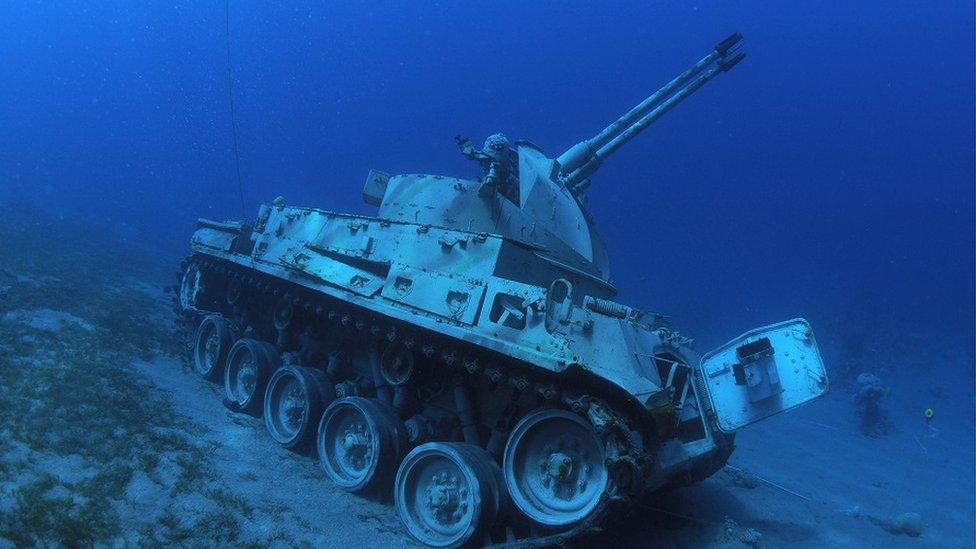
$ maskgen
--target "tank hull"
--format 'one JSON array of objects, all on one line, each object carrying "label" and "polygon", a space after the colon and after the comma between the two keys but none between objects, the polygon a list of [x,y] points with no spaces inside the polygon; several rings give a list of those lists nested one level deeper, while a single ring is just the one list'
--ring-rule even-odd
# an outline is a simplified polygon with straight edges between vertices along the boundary
[{"label": "tank hull", "polygon": [[[267,206],[256,227],[201,220],[192,240],[193,253],[182,270],[179,309],[189,327],[214,314],[226,319],[235,333],[276,346],[284,364],[299,364],[324,375],[322,407],[341,396],[365,396],[389,403],[414,430],[409,447],[428,441],[461,441],[485,447],[500,466],[513,425],[522,416],[541,407],[569,410],[590,424],[606,457],[607,480],[596,506],[553,536],[575,535],[602,523],[612,511],[662,486],[695,482],[719,469],[731,451],[733,437],[716,431],[694,386],[693,367],[700,357],[659,318],[578,291],[585,287],[607,296],[606,284],[541,257],[538,250],[493,234],[473,233],[306,208]],[[416,364],[409,386],[395,386],[375,372],[390,348],[404,349]],[[683,382],[662,380],[659,356],[666,356],[685,371]],[[497,276],[502,271],[510,277],[513,257],[523,262],[526,282]],[[566,281],[565,288],[544,287],[531,282],[545,279]],[[536,540],[525,525],[517,539]],[[276,321],[282,309],[289,310],[287,324]],[[565,295],[557,303],[550,295],[561,288]],[[409,242],[410,256],[397,253]],[[519,520],[512,520],[509,528],[519,529]]]}]

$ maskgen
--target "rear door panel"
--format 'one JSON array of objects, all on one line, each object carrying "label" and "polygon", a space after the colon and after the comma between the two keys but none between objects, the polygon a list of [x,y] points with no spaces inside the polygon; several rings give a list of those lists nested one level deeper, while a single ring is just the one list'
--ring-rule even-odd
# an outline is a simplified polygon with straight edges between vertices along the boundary
[{"label": "rear door panel", "polygon": [[729,433],[755,422],[796,407],[824,394],[828,388],[826,372],[811,326],[805,319],[795,319],[752,330],[703,356],[700,366],[702,378],[720,430]]}]

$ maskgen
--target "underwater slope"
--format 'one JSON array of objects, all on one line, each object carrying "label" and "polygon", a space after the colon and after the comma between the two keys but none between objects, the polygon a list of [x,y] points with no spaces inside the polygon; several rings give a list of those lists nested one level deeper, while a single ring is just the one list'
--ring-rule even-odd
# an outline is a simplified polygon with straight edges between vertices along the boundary
[{"label": "underwater slope", "polygon": [[[0,230],[0,459],[0,545],[127,543],[140,545],[205,544],[239,545],[402,546],[410,541],[390,506],[334,490],[312,459],[283,450],[272,442],[260,420],[226,411],[216,386],[201,381],[176,358],[182,353],[172,327],[170,303],[160,286],[170,282],[176,258],[156,257],[104,236],[77,233],[79,224],[52,222],[36,212],[0,207],[8,222]],[[972,546],[973,502],[973,429],[971,413],[947,414],[945,409],[972,410],[972,393],[949,385],[940,396],[940,414],[930,426],[915,412],[930,404],[931,396],[894,386],[890,406],[894,432],[877,439],[860,434],[850,393],[841,385],[827,397],[811,405],[742,431],[730,467],[700,484],[646,500],[625,527],[581,543],[611,543],[625,547],[656,546],[740,547],[746,544],[769,546]],[[920,515],[920,538],[895,528],[893,519],[906,512]],[[934,356],[873,356],[876,361],[969,360],[965,357]]]},{"label": "underwater slope", "polygon": [[[260,421],[229,417],[212,388],[183,372],[182,362],[171,357],[181,352],[172,325],[169,298],[162,293],[161,272],[149,257],[92,234],[66,234],[57,223],[25,224],[37,212],[5,211],[8,223],[0,236],[0,482],[0,546],[121,544],[141,546],[196,545],[285,545],[359,544],[404,545],[398,522],[385,507],[329,490],[316,464],[270,444]],[[33,232],[11,228],[33,226]]]},{"label": "underwater slope", "polygon": [[[945,418],[930,431],[921,413],[913,414],[906,411],[924,410],[925,395],[905,392],[892,398],[892,418],[897,430],[882,438],[866,437],[859,431],[850,394],[842,388],[808,406],[741,431],[729,467],[705,482],[644,503],[646,518],[613,538],[616,546],[641,547],[649,543],[665,546],[739,546],[758,537],[764,547],[974,547],[974,451],[971,417]],[[955,397],[963,402],[971,398],[961,390]]]}]

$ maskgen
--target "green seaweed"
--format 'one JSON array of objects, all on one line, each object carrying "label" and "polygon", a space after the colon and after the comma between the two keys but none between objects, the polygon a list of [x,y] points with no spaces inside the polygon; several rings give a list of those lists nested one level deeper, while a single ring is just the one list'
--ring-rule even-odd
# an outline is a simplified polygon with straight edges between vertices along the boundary
[{"label": "green seaweed", "polygon": [[[243,497],[219,486],[210,457],[215,444],[201,440],[206,429],[178,415],[166,394],[155,389],[131,365],[163,356],[182,356],[185,349],[170,302],[145,284],[162,287],[167,277],[156,266],[177,261],[151,259],[95,233],[59,234],[56,225],[38,225],[52,230],[18,231],[16,222],[0,226],[0,403],[0,477],[19,478],[20,485],[8,492],[11,504],[0,510],[0,538],[17,546],[76,546],[132,545],[152,547],[219,545],[265,546],[273,542],[298,543],[280,529],[267,539],[251,539],[244,535],[243,521],[252,521],[257,510]],[[136,525],[123,524],[118,509],[127,499],[127,489],[139,474],[160,485],[171,480],[169,498],[155,516],[148,516]],[[217,504],[213,512],[189,512],[179,506],[183,494],[200,494]],[[71,455],[64,464],[82,464],[67,483],[44,471],[49,457],[55,463]],[[39,314],[47,314],[45,323],[31,322]],[[26,458],[12,456],[26,446]]]},{"label": "green seaweed", "polygon": [[71,497],[49,495],[50,490],[59,484],[51,477],[47,477],[19,488],[14,493],[14,505],[11,512],[0,515],[0,535],[10,540],[17,546],[43,545],[45,540],[55,540],[67,547],[91,546],[97,541],[111,539],[119,534],[121,527],[118,515],[106,499],[90,499],[80,503]]}]

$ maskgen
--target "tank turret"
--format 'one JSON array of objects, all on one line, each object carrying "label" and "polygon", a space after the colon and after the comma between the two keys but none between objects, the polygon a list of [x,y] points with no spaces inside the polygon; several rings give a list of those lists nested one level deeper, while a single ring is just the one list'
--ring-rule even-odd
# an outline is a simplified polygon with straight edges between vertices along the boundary
[{"label": "tank turret", "polygon": [[[455,138],[463,155],[481,165],[482,174],[475,184],[477,192],[454,192],[439,185],[436,176],[398,177],[380,190],[386,196],[371,203],[380,205],[380,216],[423,220],[434,225],[487,230],[546,250],[543,255],[601,281],[607,296],[613,295],[606,249],[592,218],[586,211],[581,195],[604,160],[678,104],[720,74],[731,69],[746,56],[741,50],[742,36],[736,33],[716,44],[712,51],[590,139],[580,142],[553,159],[526,139],[512,142],[500,134],[490,135],[481,149],[475,148],[469,140],[459,136]],[[399,198],[409,196],[409,201]]]}]

